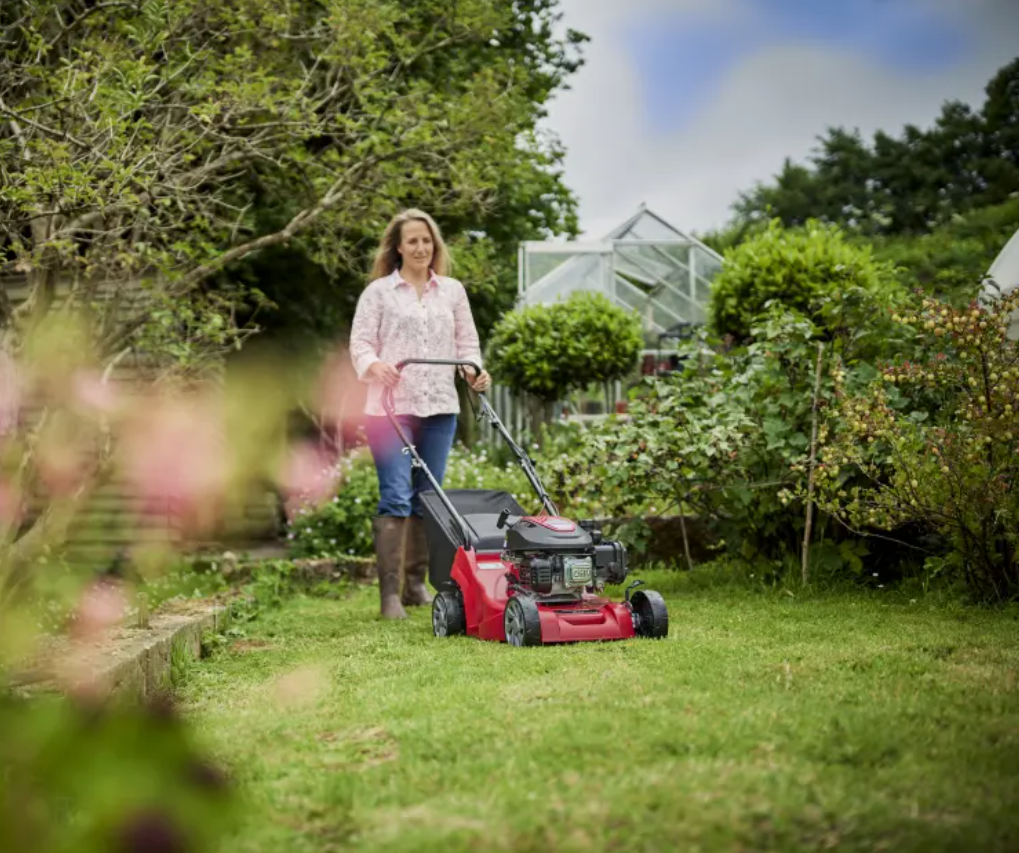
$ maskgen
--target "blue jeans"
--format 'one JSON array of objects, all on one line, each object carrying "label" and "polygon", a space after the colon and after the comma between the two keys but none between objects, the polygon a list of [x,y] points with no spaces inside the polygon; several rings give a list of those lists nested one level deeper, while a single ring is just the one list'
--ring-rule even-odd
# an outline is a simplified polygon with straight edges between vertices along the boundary
[{"label": "blue jeans", "polygon": [[[381,516],[407,517],[411,515],[421,516],[419,493],[433,488],[421,468],[413,468],[411,454],[403,452],[404,446],[388,417],[367,416],[366,430],[378,477],[380,496],[377,514]],[[398,416],[397,420],[438,483],[442,484],[448,457],[455,435],[458,417],[454,414],[441,414],[428,417]]]}]

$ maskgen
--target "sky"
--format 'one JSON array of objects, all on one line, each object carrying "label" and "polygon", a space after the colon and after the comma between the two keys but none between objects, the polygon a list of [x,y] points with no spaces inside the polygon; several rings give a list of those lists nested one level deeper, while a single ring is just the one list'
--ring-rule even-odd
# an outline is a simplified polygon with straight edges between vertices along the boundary
[{"label": "sky", "polygon": [[570,80],[570,89],[553,99],[545,125],[566,146],[565,181],[580,197],[580,224],[586,238],[599,239],[644,203],[682,231],[702,233],[725,224],[738,193],[776,174],[787,156],[803,163],[827,127],[857,128],[867,139],[879,128],[898,136],[905,124],[930,127],[946,100],[960,100],[980,108],[986,84],[998,69],[1019,55],[1019,0],[561,0],[562,23],[592,38],[584,47],[585,64]]}]

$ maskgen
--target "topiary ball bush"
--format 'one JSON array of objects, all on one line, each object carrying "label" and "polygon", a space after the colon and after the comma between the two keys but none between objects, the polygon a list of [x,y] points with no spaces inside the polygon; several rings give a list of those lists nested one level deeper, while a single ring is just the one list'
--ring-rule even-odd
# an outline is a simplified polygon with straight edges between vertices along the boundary
[{"label": "topiary ball bush", "polygon": [[593,383],[603,383],[623,378],[636,366],[643,343],[639,316],[632,311],[615,305],[602,294],[580,291],[561,302],[523,307],[504,315],[494,328],[486,354],[486,363],[495,378],[519,394],[530,394],[544,401],[554,401]]},{"label": "topiary ball bush", "polygon": [[833,307],[853,296],[860,297],[867,305],[890,305],[900,297],[902,289],[890,265],[875,260],[869,247],[848,243],[838,228],[811,221],[801,229],[785,229],[777,219],[763,231],[728,252],[722,269],[713,282],[709,310],[711,330],[721,337],[730,335],[738,341],[749,339],[754,318],[765,312],[769,303],[778,302],[805,315],[821,329],[831,331],[834,324],[846,320]]}]

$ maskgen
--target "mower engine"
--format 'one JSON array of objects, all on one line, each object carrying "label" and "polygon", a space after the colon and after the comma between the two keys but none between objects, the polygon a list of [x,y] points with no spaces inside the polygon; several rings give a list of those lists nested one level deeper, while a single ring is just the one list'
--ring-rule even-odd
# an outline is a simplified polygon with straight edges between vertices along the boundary
[{"label": "mower engine", "polygon": [[[504,559],[511,563],[519,585],[544,598],[579,598],[585,591],[599,594],[607,583],[618,584],[625,580],[627,572],[625,547],[617,541],[603,541],[601,530],[591,521],[577,523],[561,517],[533,517],[520,519],[507,528]],[[500,516],[499,527],[505,526],[509,514],[505,512]]]}]

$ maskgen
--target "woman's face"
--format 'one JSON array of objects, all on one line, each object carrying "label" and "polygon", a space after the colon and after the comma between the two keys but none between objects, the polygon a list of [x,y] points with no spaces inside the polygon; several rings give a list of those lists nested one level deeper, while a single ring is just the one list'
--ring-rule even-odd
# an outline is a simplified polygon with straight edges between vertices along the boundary
[{"label": "woman's face", "polygon": [[418,220],[412,220],[402,224],[398,250],[403,260],[404,267],[420,271],[428,270],[431,264],[434,251],[433,241],[429,227],[425,222]]}]

